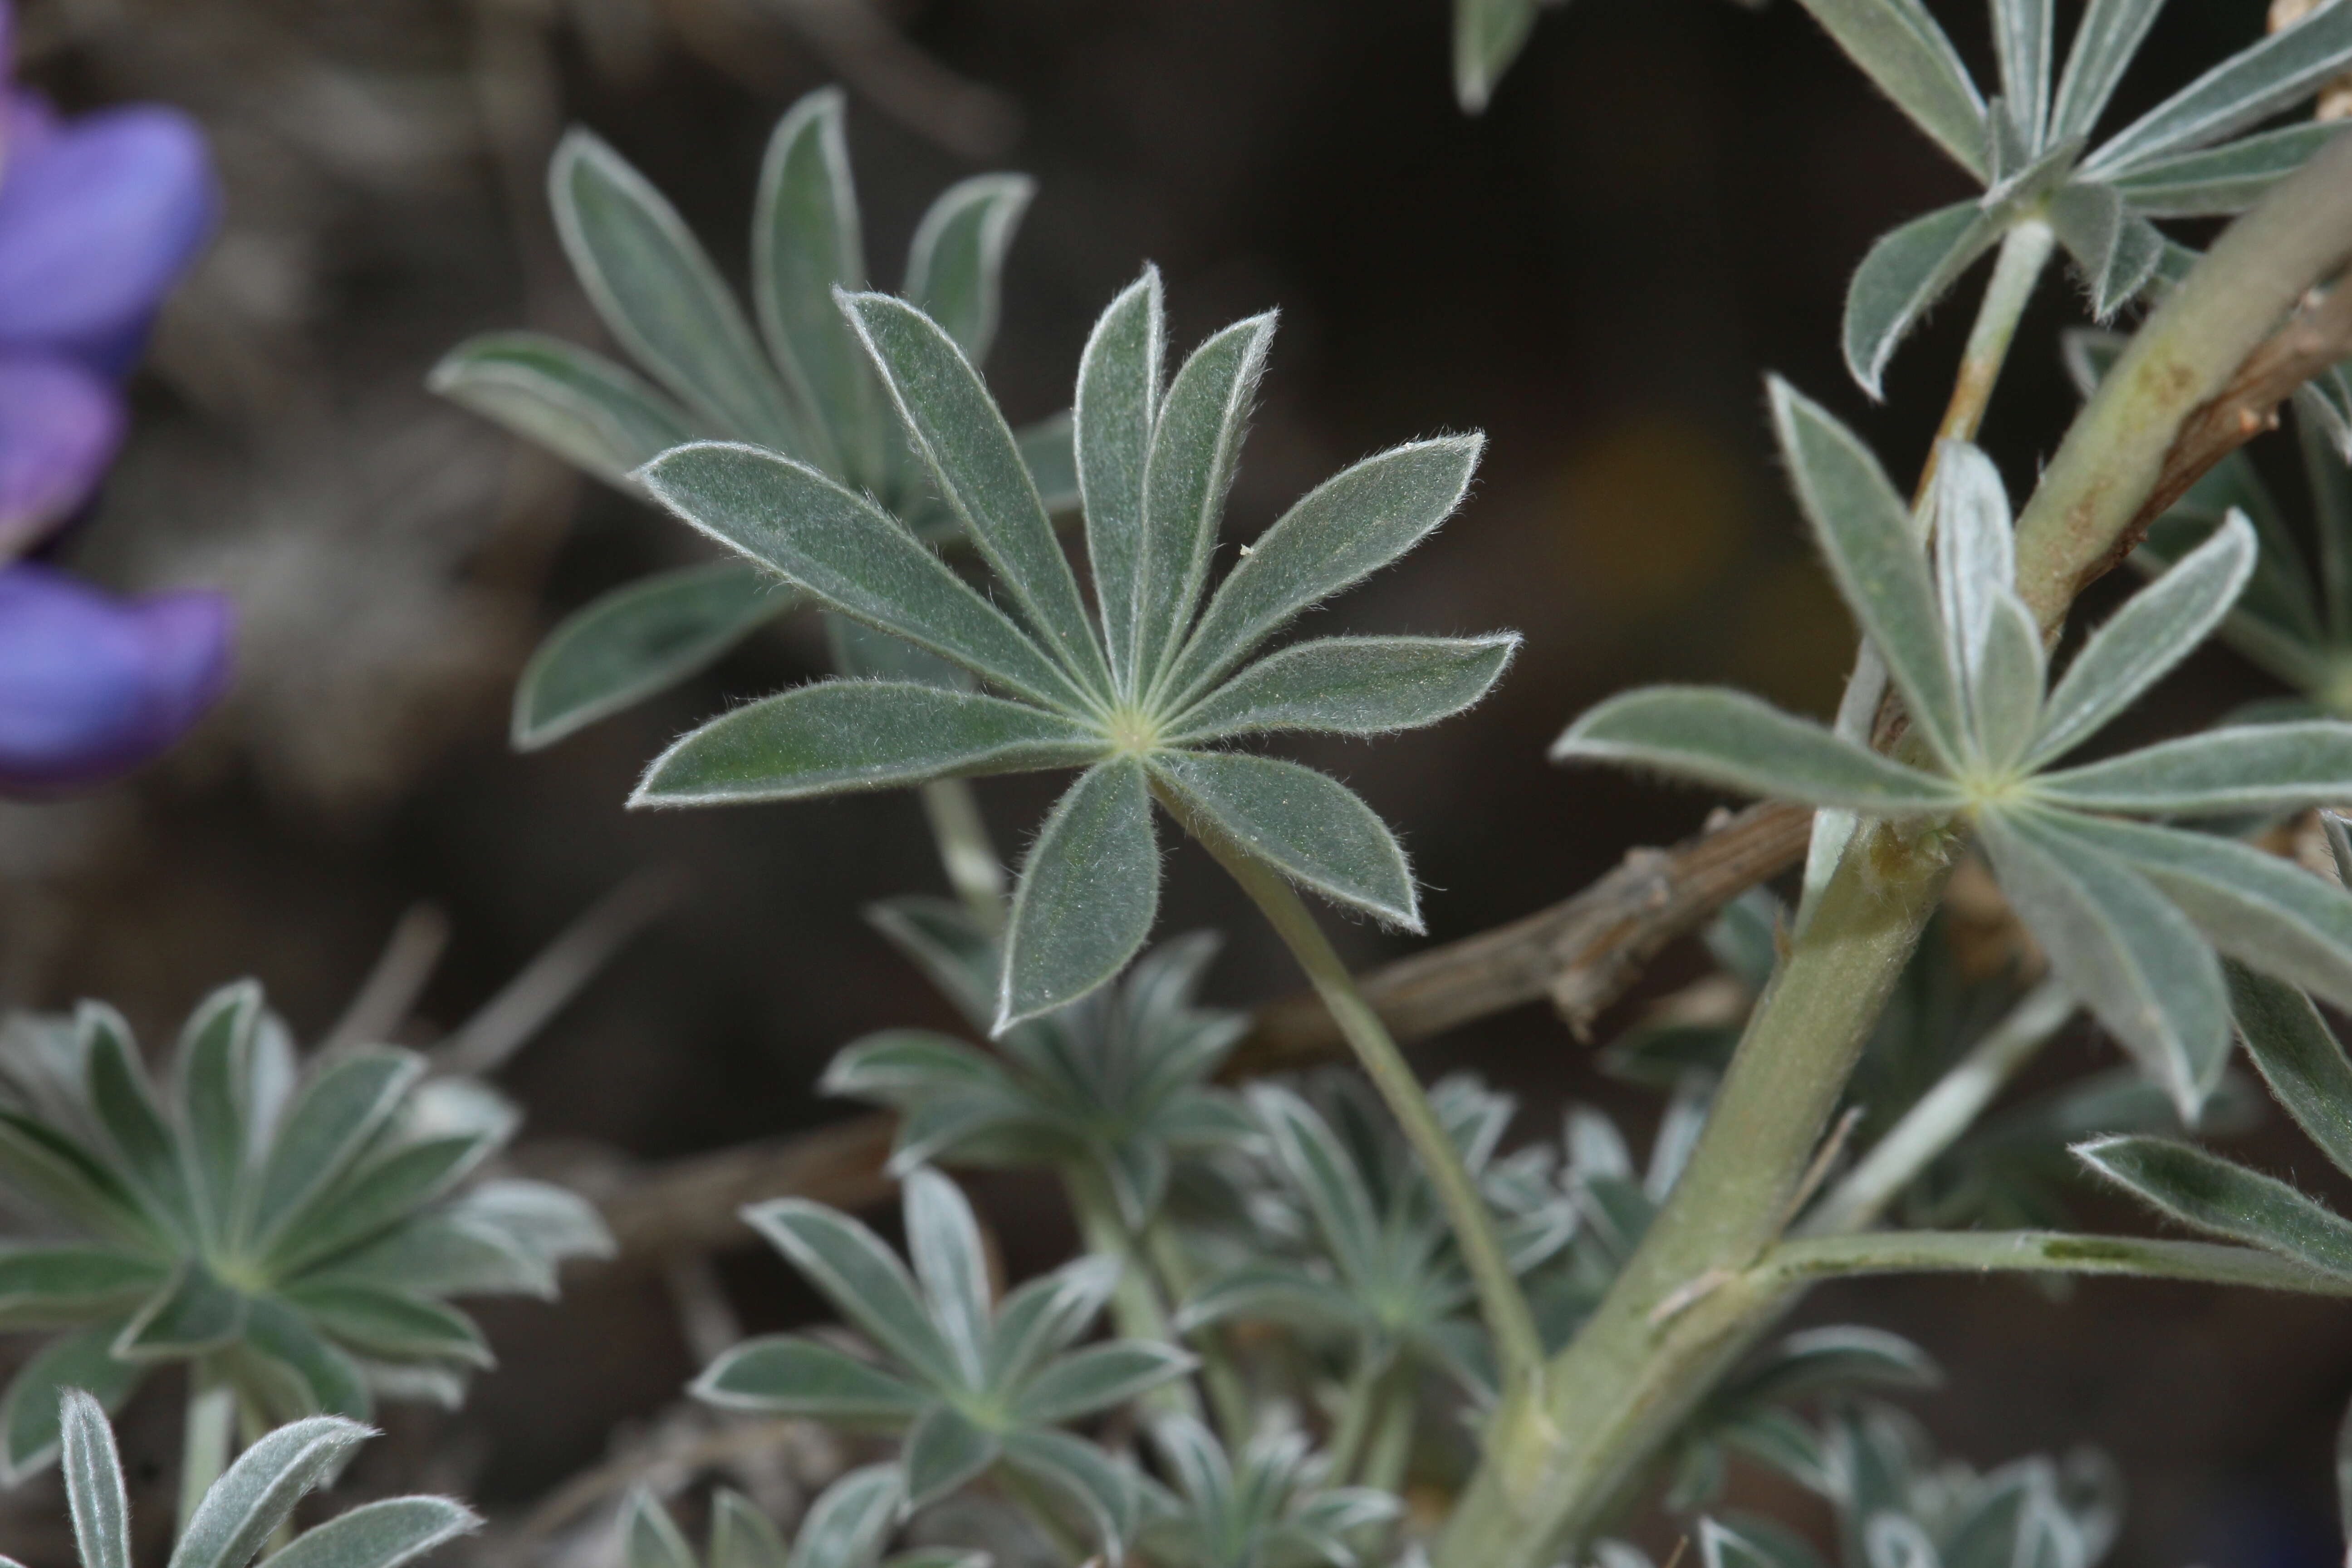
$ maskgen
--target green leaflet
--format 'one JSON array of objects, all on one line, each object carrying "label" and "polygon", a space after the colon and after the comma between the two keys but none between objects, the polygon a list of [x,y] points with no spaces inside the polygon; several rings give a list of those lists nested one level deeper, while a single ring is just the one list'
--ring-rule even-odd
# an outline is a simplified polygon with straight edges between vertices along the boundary
[{"label": "green leaflet", "polygon": [[1415,547],[1460,505],[1482,448],[1483,437],[1453,437],[1412,443],[1366,459],[1318,485],[1266,531],[1220,585],[1161,687],[1171,710],[1187,706],[1302,610],[1347,588]]},{"label": "green leaflet", "polygon": [[1075,695],[1071,683],[1024,633],[885,512],[814,470],[756,447],[709,443],[688,446],[666,454],[642,472],[643,481],[658,500],[691,525],[762,563],[843,614],[942,656],[1013,691],[1048,703]]},{"label": "green leaflet", "polygon": [[2179,561],[2097,629],[2049,694],[2041,731],[2030,755],[2032,763],[2054,759],[2095,734],[2202,642],[2230,611],[2252,574],[2256,555],[2255,532],[2242,514],[2233,514],[2210,540]]},{"label": "green leaflet", "polygon": [[1483,698],[1500,679],[1520,644],[1515,633],[1473,638],[1402,637],[1339,637],[1297,644],[1253,665],[1174,721],[1170,740],[1194,743],[1251,732],[1296,729],[1365,736],[1420,727],[1462,711]]},{"label": "green leaflet", "polygon": [[934,1171],[916,1168],[903,1179],[903,1204],[909,1253],[929,1319],[940,1330],[967,1383],[981,1379],[992,1316],[988,1264],[982,1248],[976,1218],[960,1189]]},{"label": "green leaflet", "polygon": [[1635,690],[1606,700],[1577,720],[1551,748],[1552,760],[1616,762],[1691,776],[1735,790],[1885,816],[1925,815],[1953,811],[1964,799],[1948,782],[1841,739],[1822,726],[1786,714],[1742,693],[1714,689],[1662,687]]},{"label": "green leaflet", "polygon": [[243,1332],[248,1304],[247,1297],[221,1283],[200,1261],[183,1264],[169,1281],[132,1316],[113,1345],[113,1353],[125,1360],[183,1359],[226,1345]]},{"label": "green leaflet", "polygon": [[747,1407],[848,1424],[906,1422],[924,1407],[920,1391],[905,1381],[816,1342],[777,1336],[751,1341],[727,1352],[691,1385],[695,1396],[721,1406]]},{"label": "green leaflet", "polygon": [[961,1364],[900,1261],[866,1227],[821,1205],[786,1198],[754,1207],[744,1216],[888,1353],[931,1381],[953,1382]]},{"label": "green leaflet", "polygon": [[2164,0],[2089,0],[2077,28],[2061,82],[2052,119],[2052,133],[2056,136],[2087,135],[2095,127],[2164,4]]},{"label": "green leaflet", "polygon": [[1143,474],[1141,530],[1134,569],[1136,614],[1132,691],[1150,692],[1192,621],[1203,588],[1246,423],[1271,343],[1275,318],[1270,314],[1238,321],[1206,339],[1178,371],[1159,406]]},{"label": "green leaflet", "polygon": [[2234,1018],[2248,1052],[2273,1094],[2305,1132],[2339,1169],[2352,1172],[2352,1062],[2312,1003],[2291,984],[2233,963],[2227,971]]},{"label": "green leaflet", "polygon": [[985,359],[996,331],[1003,259],[1035,186],[1025,175],[998,174],[976,176],[950,187],[927,210],[911,244],[904,287],[905,300],[941,327],[974,365]]},{"label": "green leaflet", "polygon": [[2164,154],[2216,142],[2306,97],[2352,61],[2352,16],[2325,5],[2216,66],[2110,139],[2084,164],[2087,178],[2126,172]]},{"label": "green leaflet", "polygon": [[165,1270],[157,1260],[99,1246],[21,1244],[0,1249],[0,1325],[10,1328],[64,1326],[128,1310],[154,1293],[164,1281]]},{"label": "green leaflet", "polygon": [[65,1394],[60,1416],[62,1437],[61,1467],[82,1568],[131,1568],[130,1519],[122,1473],[105,1410],[87,1393],[77,1388]]},{"label": "green leaflet", "polygon": [[968,1483],[996,1460],[1003,1449],[1000,1436],[981,1426],[954,1405],[943,1403],[929,1406],[908,1431],[901,1457],[909,1503],[916,1508],[932,1502]]},{"label": "green leaflet", "polygon": [[845,296],[844,306],[871,354],[940,491],[958,514],[978,549],[1021,606],[1030,626],[1083,691],[1104,694],[1108,674],[1070,568],[1010,428],[969,362],[946,330],[904,301],[877,294]]},{"label": "green leaflet", "polygon": [[212,1487],[189,1519],[171,1559],[169,1568],[245,1568],[305,1494],[324,1481],[348,1453],[369,1435],[366,1428],[337,1417],[321,1415],[281,1427],[252,1444]]},{"label": "green leaflet", "polygon": [[2231,216],[2247,209],[2342,129],[2331,122],[2286,125],[2220,146],[2148,159],[2109,182],[2136,212],[2155,218]]},{"label": "green leaflet", "polygon": [[1144,766],[1122,757],[1097,764],[1080,777],[1049,815],[1023,867],[1008,924],[996,1033],[1085,994],[1114,977],[1142,945],[1156,917],[1160,870]]},{"label": "green leaflet", "polygon": [[798,596],[769,575],[741,561],[727,560],[655,574],[610,591],[565,618],[536,649],[517,679],[509,738],[518,751],[537,751],[670,686],[710,665],[758,627],[794,606]]},{"label": "green leaflet", "polygon": [[1328,775],[1289,762],[1244,753],[1177,751],[1165,754],[1151,765],[1154,781],[1181,796],[1189,811],[1247,852],[1328,898],[1411,931],[1422,930],[1416,888],[1404,853],[1383,822],[1360,798]]},{"label": "green leaflet", "polygon": [[2352,797],[2352,726],[2326,720],[2287,723],[2225,727],[2147,747],[2116,758],[2041,775],[2035,788],[2053,802],[2088,811],[2189,816],[2294,810],[2316,801]]},{"label": "green leaflet", "polygon": [[1000,699],[906,682],[832,680],[798,688],[734,710],[689,733],[650,763],[630,803],[634,805],[686,805],[793,799],[948,777],[1084,764],[1103,754],[1102,737],[1057,714]]},{"label": "green leaflet", "polygon": [[1987,813],[1979,827],[2003,891],[2067,984],[2169,1092],[2190,1126],[2219,1081],[2230,1047],[2228,1007],[2218,961],[2186,918],[2135,869],[2072,831],[2069,819],[2060,814]]},{"label": "green leaflet", "polygon": [[2094,1141],[2078,1146],[2074,1152],[2096,1172],[2167,1215],[2196,1229],[2252,1244],[2332,1275],[2352,1275],[2352,1225],[2283,1183],[2186,1144],[2158,1138],[2125,1137]]},{"label": "green leaflet", "polygon": [[0,1458],[0,1476],[13,1485],[38,1470],[57,1455],[62,1439],[59,1400],[69,1390],[85,1390],[109,1410],[120,1407],[147,1373],[147,1366],[115,1359],[110,1350],[122,1325],[118,1322],[103,1322],[87,1331],[52,1342],[20,1367],[0,1399],[0,1436],[6,1447]]},{"label": "green leaflet", "polygon": [[427,388],[533,442],[618,489],[632,489],[630,475],[662,451],[690,439],[695,433],[693,416],[627,368],[575,345],[536,332],[507,331],[471,338],[446,354],[428,376]]},{"label": "green leaflet", "polygon": [[480,1521],[463,1506],[443,1498],[413,1497],[383,1500],[354,1507],[310,1531],[268,1558],[272,1568],[397,1568],[479,1528]]},{"label": "green leaflet", "polygon": [[1804,6],[1873,81],[1964,169],[1981,177],[1987,173],[1984,105],[1951,44],[1919,0],[1800,0]]},{"label": "green leaflet", "polygon": [[1956,204],[1916,218],[1881,237],[1869,250],[1849,286],[1843,321],[1843,348],[1849,373],[1874,398],[1883,397],[1883,373],[1901,342],[1922,315],[1940,299],[1979,258],[1999,242],[2006,224],[1974,201]]},{"label": "green leaflet", "polygon": [[2109,185],[2079,180],[2066,185],[2050,202],[2049,219],[2059,238],[2075,260],[2090,290],[2093,317],[2105,322],[2157,275],[2164,254],[2164,238],[2144,216],[2131,210],[2121,193]]},{"label": "green leaflet", "polygon": [[797,454],[808,451],[806,437],[735,300],[673,208],[647,181],[597,137],[576,128],[566,134],[550,167],[550,187],[558,232],[581,281],[611,332],[680,400],[719,430]]},{"label": "green leaflet", "polygon": [[860,289],[866,284],[861,226],[842,125],[845,99],[837,88],[813,92],[793,106],[772,132],[761,165],[752,234],[752,298],[766,345],[818,426],[824,430],[838,471],[878,479],[884,472],[886,449],[877,387],[855,337],[833,302],[833,289]]}]

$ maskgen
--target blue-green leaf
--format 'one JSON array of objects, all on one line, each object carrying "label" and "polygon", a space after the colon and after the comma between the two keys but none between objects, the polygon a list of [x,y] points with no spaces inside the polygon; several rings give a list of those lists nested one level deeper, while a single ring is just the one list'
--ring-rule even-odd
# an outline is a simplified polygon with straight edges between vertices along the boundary
[{"label": "blue-green leaf", "polygon": [[1903,225],[1874,242],[1848,286],[1843,329],[1845,363],[1858,384],[1874,399],[1883,398],[1883,372],[1905,336],[1979,257],[1999,242],[2007,225],[2006,214],[1987,211],[1979,202],[1967,201],[1934,211]]},{"label": "blue-green leaf", "polygon": [[1500,678],[1522,640],[1514,633],[1476,637],[1337,637],[1296,644],[1252,665],[1168,724],[1167,739],[1187,744],[1256,731],[1301,729],[1367,736],[1424,726],[1461,711],[1481,700]]},{"label": "blue-green leaf", "polygon": [[74,1388],[64,1394],[60,1415],[62,1438],[61,1467],[81,1568],[131,1568],[130,1521],[122,1469],[106,1412],[88,1392]]},{"label": "blue-green leaf", "polygon": [[1196,1363],[1195,1358],[1177,1347],[1155,1342],[1123,1340],[1085,1348],[1045,1369],[1021,1392],[1014,1410],[1022,1420],[1032,1425],[1058,1425],[1125,1403],[1147,1391],[1187,1373]]},{"label": "blue-green leaf", "polygon": [[1628,692],[1603,702],[1577,720],[1551,747],[1552,761],[1607,761],[1650,768],[1747,793],[1885,816],[1930,815],[1958,809],[1963,797],[1949,781],[1895,761],[1741,692],[1720,689],[1657,686]]},{"label": "blue-green leaf", "polygon": [[996,1317],[987,1357],[985,1386],[1000,1394],[1018,1388],[1045,1360],[1059,1352],[1082,1335],[1109,1300],[1122,1272],[1118,1258],[1090,1254],[1022,1286],[1006,1296]]},{"label": "blue-green leaf", "polygon": [[624,1568],[698,1568],[695,1555],[672,1517],[647,1488],[642,1485],[633,1489],[625,1503],[620,1530]]},{"label": "blue-green leaf", "polygon": [[2307,122],[2261,132],[2221,146],[2147,160],[2109,182],[2137,213],[2152,219],[2234,216],[2251,206],[2274,184],[2301,167],[2316,150],[2343,129],[2337,122]]},{"label": "blue-green leaf", "polygon": [[675,806],[797,799],[952,777],[1085,764],[1103,754],[1108,745],[1100,734],[1058,714],[1003,699],[913,683],[835,679],[796,688],[738,709],[689,732],[651,762],[629,802],[632,806]]},{"label": "blue-green leaf", "polygon": [[1927,135],[1967,171],[1982,178],[1988,172],[1984,104],[1951,43],[1919,0],[1799,0],[1871,79]]},{"label": "blue-green leaf", "polygon": [[1003,262],[1035,189],[1034,182],[1021,174],[993,173],[963,180],[940,195],[921,218],[910,247],[904,288],[906,300],[944,330],[972,365],[985,361],[998,324]]},{"label": "blue-green leaf", "polygon": [[907,1173],[901,1187],[909,1254],[931,1319],[958,1359],[967,1386],[979,1384],[991,1329],[990,1277],[977,1222],[967,1198],[954,1184],[934,1171],[919,1167]]},{"label": "blue-green leaf", "polygon": [[845,96],[836,87],[804,95],[777,123],[763,157],[753,224],[752,298],[767,346],[827,437],[842,476],[870,488],[884,482],[884,434],[878,392],[860,346],[832,299],[834,288],[860,289],[866,283],[860,220],[842,127]]},{"label": "blue-green leaf", "polygon": [[1076,699],[1076,690],[1026,635],[886,512],[812,468],[752,447],[702,442],[668,452],[643,470],[639,478],[656,498],[689,524],[772,569],[844,615],[947,658],[984,679],[1040,701],[1063,705]]},{"label": "blue-green leaf", "polygon": [[550,166],[550,187],[558,232],[581,283],[614,336],[672,393],[719,429],[796,454],[805,450],[803,434],[736,301],[675,210],[646,179],[601,140],[576,127],[565,135]]},{"label": "blue-green leaf", "polygon": [[2218,65],[2150,110],[2102,145],[2084,164],[2084,175],[2094,178],[2131,170],[2167,153],[2217,142],[2309,96],[2352,62],[2352,13],[2324,5]]},{"label": "blue-green leaf", "polygon": [[851,1424],[900,1425],[912,1419],[928,1403],[923,1392],[903,1379],[817,1342],[793,1336],[768,1336],[749,1340],[722,1353],[691,1386],[695,1396],[716,1405]]},{"label": "blue-green leaf", "polygon": [[2352,1061],[2310,1000],[2292,984],[2236,963],[2226,966],[2234,1017],[2249,1054],[2276,1099],[2338,1169],[2352,1174]]},{"label": "blue-green leaf", "polygon": [[2228,726],[2156,744],[2103,761],[2042,774],[2033,782],[2037,791],[2055,802],[2083,810],[2146,815],[2209,816],[2303,809],[2315,804],[2352,798],[2352,725],[2326,720],[2275,724]]},{"label": "blue-green leaf", "polygon": [[303,1084],[280,1123],[263,1172],[253,1230],[262,1238],[349,1168],[408,1094],[424,1070],[424,1062],[412,1052],[387,1047],[368,1047],[318,1066]]},{"label": "blue-green leaf", "polygon": [[[871,1562],[902,1511],[906,1498],[905,1477],[896,1465],[870,1465],[852,1471],[831,1485],[810,1506],[798,1529],[788,1568],[859,1568]],[[722,1494],[721,1531],[730,1511],[740,1516],[746,1537],[765,1531],[756,1556],[728,1552],[721,1533],[715,1531],[711,1568],[787,1568],[786,1561],[766,1544],[773,1537],[764,1520],[731,1492]]]},{"label": "blue-green leaf", "polygon": [[1266,531],[1220,585],[1168,676],[1160,682],[1161,711],[1175,711],[1191,704],[1292,617],[1401,557],[1424,539],[1459,506],[1478,459],[1482,437],[1443,437],[1405,445],[1360,462],[1318,485]]},{"label": "blue-green leaf", "polygon": [[1270,349],[1276,318],[1270,313],[1237,322],[1207,339],[1178,370],[1159,406],[1145,468],[1142,525],[1134,590],[1136,630],[1133,680],[1136,692],[1151,692],[1168,660],[1175,656],[1201,599],[1255,393]]},{"label": "blue-green leaf", "polygon": [[1247,753],[1179,751],[1160,753],[1151,764],[1155,780],[1180,795],[1192,817],[1205,819],[1212,832],[1327,897],[1411,931],[1422,930],[1416,887],[1405,853],[1385,824],[1359,796],[1328,775],[1293,763]]},{"label": "blue-green leaf", "polygon": [[113,1346],[114,1354],[127,1360],[180,1359],[222,1347],[239,1336],[247,1321],[247,1297],[222,1283],[201,1260],[184,1260],[167,1285],[153,1295],[125,1325]]},{"label": "blue-green leaf", "polygon": [[848,312],[937,484],[989,563],[1061,665],[1090,690],[1106,690],[1108,673],[1069,564],[1009,427],[976,372],[943,328],[904,301],[879,294],[844,296]]},{"label": "blue-green leaf", "polygon": [[305,1494],[322,1481],[368,1434],[365,1427],[338,1417],[321,1415],[280,1427],[253,1443],[209,1490],[189,1518],[168,1568],[246,1568]]},{"label": "blue-green leaf", "polygon": [[353,1508],[310,1531],[268,1558],[268,1568],[397,1568],[478,1529],[483,1521],[465,1506],[446,1498],[416,1496],[381,1500]]},{"label": "blue-green leaf", "polygon": [[60,1398],[67,1389],[86,1389],[109,1411],[118,1408],[151,1369],[145,1364],[117,1360],[110,1350],[123,1325],[108,1321],[47,1344],[21,1365],[0,1398],[0,1479],[13,1485],[38,1470],[56,1456],[60,1441]]},{"label": "blue-green leaf", "polygon": [[95,1316],[118,1316],[154,1293],[164,1283],[166,1266],[153,1258],[98,1246],[73,1244],[14,1243],[0,1247],[0,1328],[58,1327],[86,1322]]},{"label": "blue-green leaf", "polygon": [[1015,1430],[1004,1438],[1004,1459],[1030,1479],[1049,1487],[1082,1509],[1091,1520],[1108,1558],[1117,1562],[1123,1554],[1123,1543],[1133,1538],[1138,1503],[1133,1471],[1111,1459],[1097,1445],[1054,1430]]},{"label": "blue-green leaf", "polygon": [[83,1002],[76,1016],[76,1029],[80,1042],[88,1100],[122,1169],[154,1212],[185,1224],[193,1217],[192,1197],[178,1137],[161,1111],[141,1055],[120,1015],[101,1004]]},{"label": "blue-green leaf", "polygon": [[777,579],[740,560],[730,559],[654,574],[608,592],[567,616],[535,650],[518,679],[513,700],[509,741],[520,751],[536,751],[685,679],[715,661],[757,628],[793,607],[799,596]]},{"label": "blue-green leaf", "polygon": [[2201,644],[2234,605],[2253,568],[2257,552],[2254,531],[2242,514],[2234,513],[2210,538],[2133,597],[2093,635],[2046,699],[2043,725],[2029,759],[2035,763],[2055,758],[2087,740]]},{"label": "blue-green leaf", "polygon": [[367,1355],[398,1361],[430,1360],[479,1367],[492,1366],[495,1361],[478,1329],[464,1312],[400,1289],[350,1281],[318,1279],[297,1282],[283,1292],[286,1300],[308,1316],[321,1331]]},{"label": "blue-green leaf", "polygon": [[2226,1066],[2231,1038],[2227,999],[2218,961],[2185,915],[2134,869],[2089,837],[2071,832],[2071,816],[2021,811],[1983,814],[1979,829],[2004,894],[2047,953],[2058,976],[2134,1055],[2145,1071],[2171,1095],[2184,1120],[2193,1125]]},{"label": "blue-green leaf", "polygon": [[175,1053],[173,1073],[188,1163],[201,1217],[208,1234],[217,1239],[227,1236],[240,1193],[253,1163],[253,1146],[264,1130],[248,1097],[253,1042],[262,1006],[261,989],[252,981],[219,988],[202,1003],[184,1025]]},{"label": "blue-green leaf", "polygon": [[2256,1246],[2330,1274],[2352,1277],[2352,1221],[2346,1220],[2285,1184],[2188,1144],[2166,1139],[2133,1136],[2097,1140],[2075,1146],[2074,1152],[2095,1170],[2167,1215],[2196,1229]]},{"label": "blue-green leaf", "polygon": [[2165,0],[2090,0],[2078,25],[2060,85],[2051,125],[2053,138],[2088,135],[2103,114],[2119,81],[2162,7]]},{"label": "blue-green leaf", "polygon": [[1093,766],[1066,793],[1044,824],[1024,864],[1010,913],[995,1032],[1081,997],[1115,977],[1148,938],[1157,910],[1160,867],[1144,767],[1131,758],[1119,758]]},{"label": "blue-green leaf", "polygon": [[951,1387],[960,1384],[959,1362],[925,1308],[913,1281],[898,1258],[866,1226],[840,1212],[805,1200],[784,1198],[745,1209],[743,1216],[775,1246],[845,1315],[896,1359],[938,1386]]},{"label": "blue-green leaf", "polygon": [[470,338],[441,359],[427,378],[428,389],[556,454],[575,467],[619,489],[634,491],[633,473],[662,451],[704,434],[692,415],[623,365],[562,340],[532,331],[504,331]]},{"label": "blue-green leaf", "polygon": [[1992,6],[1995,40],[2003,97],[2029,146],[2039,147],[2046,135],[2051,100],[2051,69],[2053,43],[2053,0],[1994,0]]}]

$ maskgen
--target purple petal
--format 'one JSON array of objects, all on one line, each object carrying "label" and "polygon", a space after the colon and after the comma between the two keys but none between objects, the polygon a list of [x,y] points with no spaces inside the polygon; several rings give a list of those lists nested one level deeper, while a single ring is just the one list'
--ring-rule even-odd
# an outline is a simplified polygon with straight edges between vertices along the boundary
[{"label": "purple petal", "polygon": [[108,381],[78,364],[60,359],[0,353],[0,563],[22,552],[79,509],[96,488],[121,437],[125,417],[120,395]]},{"label": "purple petal", "polygon": [[0,342],[47,344],[79,351],[114,338],[152,312],[207,238],[218,201],[206,147],[195,123],[174,110],[143,105],[103,111],[71,122],[12,165],[0,187]]},{"label": "purple petal", "polygon": [[221,696],[229,676],[232,609],[224,595],[207,592],[176,592],[131,600],[117,599],[49,568],[21,563],[0,573],[0,791],[37,794],[100,782],[143,763],[171,746]]},{"label": "purple petal", "polygon": [[60,128],[59,116],[47,97],[38,91],[0,84],[0,169],[5,169],[36,154],[54,141]]}]

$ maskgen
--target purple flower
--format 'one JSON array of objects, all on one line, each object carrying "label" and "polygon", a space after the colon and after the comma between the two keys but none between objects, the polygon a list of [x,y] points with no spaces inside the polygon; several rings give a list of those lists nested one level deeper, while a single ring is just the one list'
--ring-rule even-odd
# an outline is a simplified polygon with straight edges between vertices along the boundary
[{"label": "purple flower", "polygon": [[173,744],[222,693],[230,671],[230,607],[223,595],[205,592],[167,593],[132,600],[117,599],[38,563],[22,563],[0,572],[0,790],[42,792],[97,782],[147,761]]},{"label": "purple flower", "polygon": [[[119,601],[41,565],[6,563],[39,543],[87,503],[115,454],[126,418],[117,378],[135,361],[159,304],[201,250],[215,221],[219,198],[202,132],[185,115],[162,106],[132,105],[63,121],[41,97],[0,79],[0,791],[47,790],[95,782],[143,762],[173,742],[221,693],[228,671],[229,605],[217,595],[188,593]],[[14,16],[0,0],[0,60],[6,58]]]}]

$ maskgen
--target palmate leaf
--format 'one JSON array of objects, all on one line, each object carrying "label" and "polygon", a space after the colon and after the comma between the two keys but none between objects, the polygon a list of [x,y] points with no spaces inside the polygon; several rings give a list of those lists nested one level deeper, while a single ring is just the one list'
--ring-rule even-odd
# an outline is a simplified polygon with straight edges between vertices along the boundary
[{"label": "palmate leaf", "polygon": [[[1208,568],[1273,318],[1255,318],[1211,336],[1160,393],[1161,328],[1157,277],[1148,272],[1097,322],[1082,363],[1070,464],[1088,505],[1087,531],[1101,621],[1090,615],[1015,439],[953,333],[908,303],[868,293],[839,297],[938,491],[961,520],[1011,601],[1000,610],[873,504],[805,464],[751,447],[703,442],[667,452],[640,473],[646,489],[695,527],[752,557],[841,615],[954,662],[1003,697],[908,686],[809,687],[740,710],[686,737],[647,770],[633,805],[783,798],[1010,768],[1085,767],[1031,847],[1013,901],[991,1025],[999,1033],[1101,986],[1139,951],[1156,912],[1159,868],[1150,806],[1154,795],[1195,829],[1339,901],[1417,929],[1417,900],[1407,863],[1385,826],[1338,783],[1291,764],[1205,750],[1211,741],[1276,727],[1374,733],[1445,717],[1482,695],[1507,662],[1516,639],[1332,639],[1242,670],[1262,642],[1306,608],[1394,560],[1431,532],[1462,499],[1479,448],[1476,437],[1449,437],[1391,449],[1341,472],[1290,508],[1210,594]],[[924,1108],[930,1131],[953,1135],[993,1118]],[[1123,1173],[1129,1189],[1156,1189],[1150,1154]]]}]

